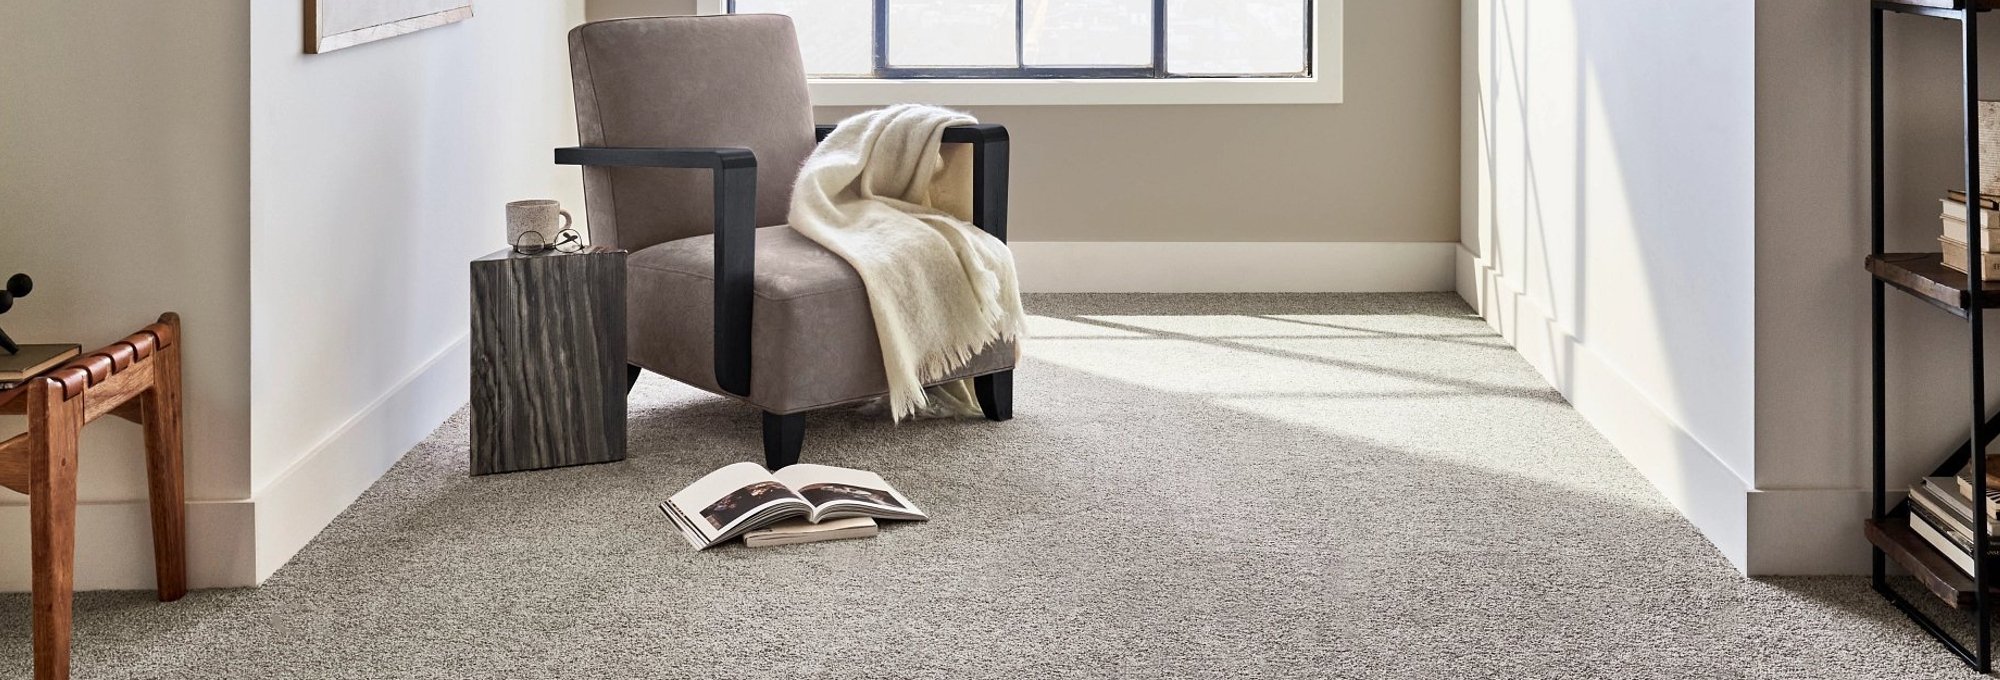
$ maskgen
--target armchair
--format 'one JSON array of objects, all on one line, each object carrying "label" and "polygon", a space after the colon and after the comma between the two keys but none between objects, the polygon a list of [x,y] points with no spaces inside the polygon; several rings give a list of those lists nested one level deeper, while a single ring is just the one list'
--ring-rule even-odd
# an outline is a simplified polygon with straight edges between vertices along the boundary
[{"label": "armchair", "polygon": [[[620,19],[584,24],[568,35],[581,146],[555,150],[556,163],[583,166],[587,215],[593,243],[628,249],[629,380],[649,370],[705,390],[746,401],[761,410],[766,465],[774,469],[799,461],[806,412],[878,398],[888,392],[882,357],[860,275],[840,257],[784,226],[791,190],[802,162],[832,128],[813,125],[802,64],[790,18],[772,15]],[[1010,140],[1004,126],[970,125],[948,129],[945,143],[974,145],[975,225],[1005,241]],[[988,348],[939,383],[973,377],[982,412],[992,421],[1010,420],[1015,347],[1003,342]]]}]

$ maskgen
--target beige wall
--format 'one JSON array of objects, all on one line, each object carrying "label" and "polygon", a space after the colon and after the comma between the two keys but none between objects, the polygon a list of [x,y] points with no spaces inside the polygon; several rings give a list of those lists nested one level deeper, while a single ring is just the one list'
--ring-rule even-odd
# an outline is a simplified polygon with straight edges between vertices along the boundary
[{"label": "beige wall", "polygon": [[[981,120],[1008,125],[1015,140],[1011,237],[1023,241],[1458,241],[1459,210],[1459,5],[1448,0],[1347,0],[1345,22],[1345,103],[1335,105],[974,107]],[[691,13],[690,0],[589,0],[591,18]],[[826,108],[816,114],[822,122],[834,122],[856,109]]]},{"label": "beige wall", "polygon": [[587,11],[588,19],[593,21],[605,19],[636,16],[673,16],[694,14],[696,10],[696,0],[588,0]]},{"label": "beige wall", "polygon": [[[71,342],[98,347],[152,321],[163,311],[178,311],[184,320],[186,456],[192,550],[206,555],[229,550],[229,537],[213,535],[216,503],[244,499],[249,494],[249,314],[247,13],[241,0],[193,0],[170,3],[0,3],[0,165],[0,277],[23,271],[36,277],[37,290],[0,319],[0,325],[22,342]],[[107,418],[86,430],[80,472],[79,582],[88,585],[135,579],[151,583],[142,448],[137,426]],[[26,588],[27,514],[22,497],[0,489],[0,591]],[[0,439],[20,431],[20,418],[0,419]]]},{"label": "beige wall", "polygon": [[[1752,530],[1852,573],[1867,573],[1869,552],[1855,528],[1868,511],[1870,463],[1870,279],[1860,267],[1869,246],[1868,14],[1808,0],[1759,0],[1757,43],[1757,440],[1756,483],[1773,512]],[[1957,23],[1891,14],[1885,21],[1885,238],[1889,252],[1937,252],[1939,198],[1963,183]],[[1926,474],[1969,436],[1968,330],[1964,322],[1891,288],[1886,297],[1888,483],[1892,491]],[[2000,92],[2000,54],[1987,50],[1982,56],[1982,99]],[[2000,403],[2000,364],[1991,359],[1995,326],[1988,323],[1987,397]],[[2000,27],[1982,21],[1982,44],[1993,45]]]},{"label": "beige wall", "polygon": [[[583,19],[582,1],[485,3],[471,21],[320,55],[301,54],[302,2],[191,1],[175,3],[0,3],[0,218],[0,276],[24,270],[38,277],[38,291],[0,321],[22,340],[103,344],[173,309],[185,319],[190,575],[196,587],[252,585],[274,571],[400,456],[466,401],[467,261],[504,246],[502,203],[532,196],[580,202],[576,172],[551,163],[550,148],[574,142],[564,32]],[[79,588],[149,588],[152,581],[139,436],[131,424],[106,420],[86,430],[79,524]],[[19,495],[0,491],[0,591],[26,588],[26,511]],[[0,423],[0,438],[18,429],[19,418]]]}]

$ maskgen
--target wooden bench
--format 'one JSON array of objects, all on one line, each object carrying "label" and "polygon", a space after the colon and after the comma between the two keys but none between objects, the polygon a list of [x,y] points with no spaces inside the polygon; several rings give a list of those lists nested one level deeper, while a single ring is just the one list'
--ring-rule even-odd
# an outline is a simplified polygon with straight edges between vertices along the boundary
[{"label": "wooden bench", "polygon": [[30,496],[33,651],[35,680],[66,680],[69,676],[76,514],[78,440],[83,426],[107,414],[140,423],[144,430],[157,586],[160,601],[177,601],[186,591],[181,417],[182,413],[180,331],[178,315],[167,313],[156,323],[106,347],[86,354],[0,394],[0,414],[26,414],[29,431],[0,443],[0,485]]}]

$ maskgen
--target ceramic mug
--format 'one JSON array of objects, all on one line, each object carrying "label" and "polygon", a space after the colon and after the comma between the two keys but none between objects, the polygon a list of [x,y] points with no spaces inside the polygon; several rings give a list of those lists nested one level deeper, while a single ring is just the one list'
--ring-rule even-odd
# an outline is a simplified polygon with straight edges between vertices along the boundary
[{"label": "ceramic mug", "polygon": [[536,199],[510,202],[506,206],[508,244],[514,248],[530,247],[538,249],[547,244],[557,243],[562,232],[570,228],[572,221],[571,214],[561,208],[558,201],[549,199]]}]

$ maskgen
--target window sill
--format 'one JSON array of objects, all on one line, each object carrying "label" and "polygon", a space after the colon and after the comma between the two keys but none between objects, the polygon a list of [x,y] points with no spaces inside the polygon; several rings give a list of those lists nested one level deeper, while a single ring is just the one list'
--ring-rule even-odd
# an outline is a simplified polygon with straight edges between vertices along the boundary
[{"label": "window sill", "polygon": [[1336,104],[1342,102],[1343,86],[1337,76],[1309,78],[1246,78],[1142,80],[912,80],[814,79],[809,82],[812,101],[816,106],[877,106],[910,102],[954,106],[1177,105]]}]

